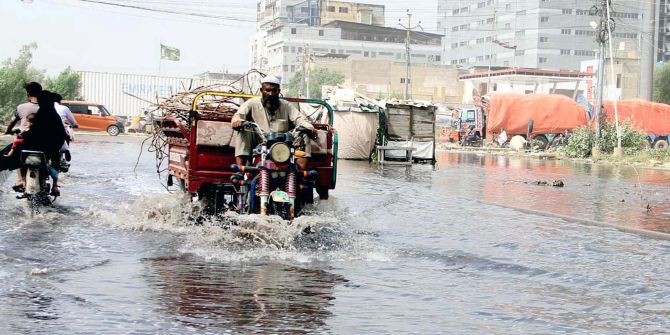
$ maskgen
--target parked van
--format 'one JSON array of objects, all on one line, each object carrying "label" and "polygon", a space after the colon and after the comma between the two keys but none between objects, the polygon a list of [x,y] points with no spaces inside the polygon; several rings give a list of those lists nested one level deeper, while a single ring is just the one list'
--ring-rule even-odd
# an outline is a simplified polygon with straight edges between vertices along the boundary
[{"label": "parked van", "polygon": [[71,101],[63,100],[62,104],[66,106],[71,110],[78,125],[80,130],[106,131],[109,135],[116,136],[120,133],[124,132],[124,128],[123,121],[116,117],[110,114],[104,105],[98,103],[82,101]]}]

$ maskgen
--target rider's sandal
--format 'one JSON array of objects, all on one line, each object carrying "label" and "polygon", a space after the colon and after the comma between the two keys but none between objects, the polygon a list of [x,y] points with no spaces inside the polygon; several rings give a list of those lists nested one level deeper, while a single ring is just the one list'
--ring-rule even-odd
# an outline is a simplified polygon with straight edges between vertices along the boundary
[{"label": "rider's sandal", "polygon": [[51,196],[60,196],[60,191],[57,189],[52,189],[50,193]]},{"label": "rider's sandal", "polygon": [[20,185],[16,185],[12,186],[12,188],[15,192],[20,193],[21,193],[25,192],[25,188],[24,185],[18,184]]}]

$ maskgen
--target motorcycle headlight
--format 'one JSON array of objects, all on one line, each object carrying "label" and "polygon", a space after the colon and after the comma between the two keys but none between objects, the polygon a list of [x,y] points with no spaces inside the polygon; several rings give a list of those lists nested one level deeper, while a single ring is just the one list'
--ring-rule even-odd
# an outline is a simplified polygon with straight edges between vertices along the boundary
[{"label": "motorcycle headlight", "polygon": [[290,148],[286,143],[275,143],[270,149],[270,158],[276,163],[286,163],[290,158],[291,153]]}]

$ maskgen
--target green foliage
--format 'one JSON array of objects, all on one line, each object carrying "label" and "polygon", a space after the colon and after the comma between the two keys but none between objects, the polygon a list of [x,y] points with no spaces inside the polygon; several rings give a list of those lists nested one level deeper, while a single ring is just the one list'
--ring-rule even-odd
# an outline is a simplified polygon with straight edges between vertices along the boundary
[{"label": "green foliage", "polygon": [[0,68],[0,122],[5,122],[9,120],[13,114],[17,105],[26,101],[26,93],[23,84],[33,81],[41,81],[44,76],[43,72],[35,69],[30,66],[32,59],[32,51],[37,48],[37,44],[33,43],[22,47],[17,58],[5,60]]},{"label": "green foliage", "polygon": [[[631,122],[627,120],[620,125],[621,131],[621,146],[626,154],[630,154],[643,148],[647,145],[647,136],[645,133],[634,128]],[[599,148],[603,153],[612,153],[617,145],[617,136],[615,124],[605,123],[601,129],[601,138],[596,141]]]},{"label": "green foliage", "polygon": [[654,100],[658,102],[669,104],[670,102],[670,63],[656,70],[654,81]]},{"label": "green foliage", "polygon": [[[310,94],[310,98],[320,99],[322,92],[322,86],[333,86],[341,84],[345,79],[344,74],[338,71],[323,68],[319,68],[310,71],[309,77],[310,89],[309,87]],[[286,96],[293,97],[298,97],[303,76],[302,71],[297,71],[289,82],[288,88],[285,93]]]},{"label": "green foliage", "polygon": [[50,91],[59,93],[66,100],[76,100],[80,99],[80,86],[81,82],[80,75],[73,71],[68,67],[56,77],[46,79],[44,83],[44,88]]},{"label": "green foliage", "polygon": [[78,74],[73,71],[68,67],[55,78],[48,78],[44,81],[44,71],[31,67],[33,52],[37,47],[36,43],[31,43],[22,47],[17,58],[5,60],[0,68],[0,122],[7,122],[12,116],[16,109],[16,106],[26,101],[26,92],[24,88],[24,84],[32,81],[43,82],[44,89],[59,93],[66,99],[79,99],[80,79]]},{"label": "green foliage", "polygon": [[591,149],[593,146],[595,138],[594,134],[591,128],[587,126],[582,126],[576,129],[575,129],[568,139],[566,144],[559,149],[560,153],[568,157],[579,158],[583,158],[588,157],[591,153]]},{"label": "green foliage", "polygon": [[[605,123],[601,129],[601,139],[596,139],[593,130],[587,126],[580,127],[575,130],[568,139],[566,145],[559,149],[562,154],[568,157],[583,158],[590,156],[592,146],[597,145],[601,152],[609,154],[613,153],[615,147],[617,147],[617,142],[616,125],[609,123]],[[627,121],[621,124],[622,146],[626,154],[632,154],[647,146],[647,135],[643,132],[634,128],[631,122]]]}]

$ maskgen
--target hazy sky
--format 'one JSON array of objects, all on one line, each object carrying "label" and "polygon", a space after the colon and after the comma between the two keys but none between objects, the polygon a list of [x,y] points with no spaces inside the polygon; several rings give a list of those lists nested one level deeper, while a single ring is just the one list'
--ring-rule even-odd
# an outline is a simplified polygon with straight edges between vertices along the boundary
[{"label": "hazy sky", "polygon": [[[248,70],[249,59],[248,44],[255,30],[256,0],[92,0],[134,6],[156,8],[178,12],[183,14],[164,14],[153,11],[119,7],[79,0],[0,0],[0,60],[16,57],[21,46],[33,42],[37,42],[38,48],[34,53],[34,66],[51,74],[57,73],[69,66],[76,70],[90,70],[112,72],[147,74],[159,74],[159,43],[179,48],[181,52],[181,62],[161,61],[161,71],[162,75],[188,76],[206,71],[217,71],[244,72]],[[414,15],[413,20],[423,20],[422,25],[426,31],[434,32],[436,28],[436,0],[409,1],[405,0],[358,0],[361,2],[386,5],[386,26],[396,26],[400,17],[404,19],[407,5],[411,4]]]}]

